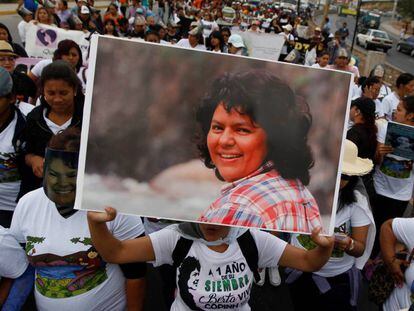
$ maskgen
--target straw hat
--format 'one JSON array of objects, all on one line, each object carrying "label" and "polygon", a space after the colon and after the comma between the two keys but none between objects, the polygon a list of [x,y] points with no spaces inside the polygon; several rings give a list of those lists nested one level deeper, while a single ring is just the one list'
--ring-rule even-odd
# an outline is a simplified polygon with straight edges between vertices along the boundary
[{"label": "straw hat", "polygon": [[18,56],[14,51],[12,47],[7,41],[1,40],[0,41],[0,55],[5,56],[11,56],[18,57]]},{"label": "straw hat", "polygon": [[344,147],[344,155],[342,161],[342,174],[350,176],[362,176],[368,174],[372,170],[373,166],[373,162],[369,159],[365,159],[358,157],[358,148],[353,142],[349,140],[345,140]]}]

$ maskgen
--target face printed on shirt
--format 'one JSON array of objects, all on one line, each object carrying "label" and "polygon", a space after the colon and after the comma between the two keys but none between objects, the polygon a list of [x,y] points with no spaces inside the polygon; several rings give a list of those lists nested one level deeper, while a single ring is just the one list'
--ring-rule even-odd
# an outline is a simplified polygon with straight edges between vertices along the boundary
[{"label": "face printed on shirt", "polygon": [[78,153],[74,152],[69,152],[54,150],[48,148],[46,152],[44,168],[44,173],[43,186],[46,196],[58,206],[73,206],[75,200],[76,190],[77,165],[78,161]]}]

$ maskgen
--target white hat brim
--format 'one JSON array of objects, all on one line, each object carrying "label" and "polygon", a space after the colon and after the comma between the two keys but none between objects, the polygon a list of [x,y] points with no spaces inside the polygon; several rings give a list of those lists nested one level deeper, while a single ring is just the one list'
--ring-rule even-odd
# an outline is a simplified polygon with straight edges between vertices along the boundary
[{"label": "white hat brim", "polygon": [[369,159],[367,159],[357,158],[355,163],[352,164],[350,163],[343,162],[342,169],[342,174],[352,176],[362,176],[368,174],[373,168],[373,162]]}]

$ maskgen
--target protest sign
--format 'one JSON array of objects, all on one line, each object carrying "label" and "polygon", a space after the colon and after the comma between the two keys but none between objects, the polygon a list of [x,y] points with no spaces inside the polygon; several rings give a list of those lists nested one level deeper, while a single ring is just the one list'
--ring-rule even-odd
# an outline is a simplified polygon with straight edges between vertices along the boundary
[{"label": "protest sign", "polygon": [[[242,180],[260,186],[249,174],[262,177],[261,170],[253,172],[265,161],[265,156],[281,155],[295,150],[295,157],[282,156],[275,164],[275,169],[261,169],[269,174],[282,174],[278,180],[283,181],[287,170],[302,167],[305,175],[309,173],[310,183],[290,180],[301,189],[297,194],[305,199],[298,204],[288,199],[283,205],[289,214],[290,208],[305,209],[305,221],[315,210],[320,214],[325,233],[333,233],[340,174],[341,143],[345,135],[349,100],[348,96],[353,75],[345,72],[312,68],[227,54],[222,54],[94,35],[91,46],[90,71],[86,93],[75,208],[79,209],[102,210],[107,206],[112,206],[122,213],[182,221],[204,221],[219,224],[240,225],[232,221],[208,219],[210,206],[228,207],[231,201],[220,206],[221,200],[226,200],[220,189],[225,184],[220,180],[231,181]],[[253,216],[258,223],[245,223],[240,226],[266,227],[272,230],[309,233],[310,229],[296,229],[291,215],[286,214],[279,227],[280,215],[269,216],[268,221],[262,221],[260,212]],[[226,94],[235,96],[234,105],[254,105],[254,110],[241,114],[231,108],[229,113],[219,110],[223,103],[230,104]],[[231,133],[227,151],[218,151],[222,127]],[[260,210],[265,200],[256,200],[253,208],[240,201],[235,204],[242,214],[252,208]],[[227,119],[242,118],[249,129],[228,126]],[[276,186],[269,194],[274,199],[283,193]],[[124,61],[117,66],[107,66],[121,57]],[[241,137],[248,138],[247,149],[240,143]],[[254,147],[251,133],[259,134]],[[227,188],[228,192],[234,194],[234,189]],[[242,162],[249,165],[245,171]],[[276,215],[277,209],[270,208]],[[279,160],[285,163],[281,167]]]},{"label": "protest sign", "polygon": [[83,55],[87,54],[89,46],[89,42],[86,38],[91,34],[80,31],[68,30],[43,24],[33,24],[29,23],[27,27],[25,49],[30,57],[52,58],[53,54],[57,47],[59,42],[65,39],[69,39],[75,41],[81,49]]},{"label": "protest sign", "polygon": [[385,144],[390,145],[394,148],[392,154],[409,159],[414,160],[414,127],[412,126],[394,122],[388,122],[386,137]]},{"label": "protest sign", "polygon": [[241,35],[249,52],[249,56],[261,59],[268,60],[278,60],[282,48],[284,44],[285,40],[283,36],[275,36],[274,34],[266,33],[261,33],[246,31],[232,30],[232,34],[237,34]]},{"label": "protest sign", "polygon": [[19,70],[19,71],[23,71],[27,73],[40,61],[42,60],[42,58],[26,57],[20,57],[16,59],[16,62],[15,67],[20,69]]}]

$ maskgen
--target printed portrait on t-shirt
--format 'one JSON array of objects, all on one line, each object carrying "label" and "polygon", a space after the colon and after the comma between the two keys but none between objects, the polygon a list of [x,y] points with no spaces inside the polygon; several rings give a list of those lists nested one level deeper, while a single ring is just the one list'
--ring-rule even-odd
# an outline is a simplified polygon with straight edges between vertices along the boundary
[{"label": "printed portrait on t-shirt", "polygon": [[63,256],[49,253],[42,253],[42,245],[45,240],[45,237],[39,237],[27,236],[26,251],[29,261],[36,269],[36,280],[35,284],[37,291],[46,297],[52,298],[73,297],[93,289],[101,284],[108,278],[106,270],[106,263],[92,246],[91,238],[87,237],[83,238],[75,237],[70,240],[70,243],[77,244],[81,244],[88,247],[86,250]]},{"label": "printed portrait on t-shirt", "polygon": [[235,261],[231,264],[221,265],[207,264],[202,270],[199,260],[192,256],[187,256],[178,269],[178,286],[180,297],[191,310],[221,309],[238,310],[247,304],[250,297],[250,285],[253,280],[253,275],[244,259],[241,261]]},{"label": "printed portrait on t-shirt", "polygon": [[0,152],[0,183],[13,182],[17,181],[21,179],[18,170],[16,161],[17,153],[4,153]]},{"label": "printed portrait on t-shirt", "polygon": [[388,176],[401,179],[408,178],[410,177],[410,173],[412,169],[413,165],[413,161],[411,160],[399,160],[393,157],[388,156],[384,157],[384,158],[380,168],[381,172]]}]

